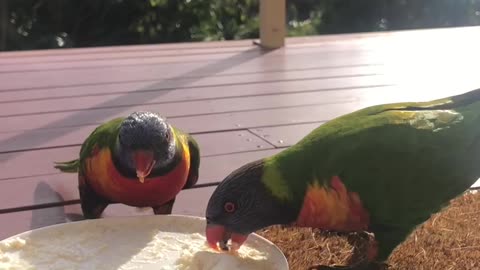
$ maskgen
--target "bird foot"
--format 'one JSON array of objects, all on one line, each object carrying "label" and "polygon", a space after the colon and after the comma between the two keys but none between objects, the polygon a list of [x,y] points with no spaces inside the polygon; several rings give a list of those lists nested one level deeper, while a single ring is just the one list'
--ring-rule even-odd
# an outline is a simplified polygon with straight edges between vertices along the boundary
[{"label": "bird foot", "polygon": [[152,207],[155,215],[170,215],[172,212],[172,207],[167,205],[168,206],[164,205],[162,206]]},{"label": "bird foot", "polygon": [[170,215],[172,212],[173,207],[175,200],[175,198],[162,205],[152,207],[153,210],[155,215]]},{"label": "bird foot", "polygon": [[100,204],[93,206],[84,204],[83,203],[82,208],[84,219],[98,219],[102,217],[103,212],[108,205],[109,204],[103,203],[98,203]]}]

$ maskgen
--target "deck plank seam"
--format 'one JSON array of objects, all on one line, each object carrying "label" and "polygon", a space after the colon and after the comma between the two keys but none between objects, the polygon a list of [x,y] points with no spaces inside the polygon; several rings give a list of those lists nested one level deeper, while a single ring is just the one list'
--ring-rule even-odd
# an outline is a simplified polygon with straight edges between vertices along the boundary
[{"label": "deck plank seam", "polygon": [[[172,43],[152,44],[126,45],[115,46],[93,47],[60,48],[39,50],[9,51],[0,52],[0,59],[16,58],[21,57],[44,57],[54,55],[74,55],[97,54],[101,54],[119,52],[123,53],[130,52],[134,52],[139,50],[150,51],[159,51],[182,50],[201,50],[203,49],[208,50],[220,48],[250,48],[255,47],[245,39],[244,45],[237,45],[227,44],[229,43],[216,46],[208,46],[214,44],[206,44],[203,46],[187,46],[196,42],[179,42],[173,44],[181,46],[174,46],[170,48],[159,48],[166,45],[172,45]],[[188,45],[184,47],[180,45]],[[237,43],[238,41],[232,41]]]},{"label": "deck plank seam", "polygon": [[[216,74],[212,77],[222,77],[237,76],[261,74],[286,73],[292,72],[322,70],[330,70],[352,68],[379,66],[384,66],[384,63],[378,62],[373,62],[371,63],[367,63],[346,65],[322,66],[303,68],[277,69],[266,70],[251,72],[224,73]],[[115,82],[98,83],[98,85],[104,85],[108,84],[113,85],[143,82],[151,82],[176,81],[188,79],[193,79],[204,78],[204,75],[188,76],[187,76],[150,79],[132,80],[129,81]],[[0,89],[0,93],[4,92],[23,91],[36,91],[60,88],[76,88],[86,85],[73,85],[71,86],[48,87],[32,88]],[[57,96],[59,98],[63,98],[83,96],[90,96],[119,94],[124,93],[145,92],[163,91],[162,87],[157,89],[153,89],[130,91],[123,91],[106,93],[82,95],[62,96]],[[43,99],[57,98],[57,97],[48,97]],[[211,85],[204,85],[205,87],[209,87]],[[382,73],[377,75],[383,75]],[[354,76],[354,74],[349,76]]]},{"label": "deck plank seam", "polygon": [[[8,208],[0,209],[0,214],[6,214],[10,213],[28,211],[48,208],[65,206],[67,205],[71,205],[80,204],[80,199],[76,199],[72,200],[68,200],[57,202],[45,203],[32,205],[28,205]],[[216,186],[220,183],[220,181],[217,181],[213,182],[192,186],[191,188],[185,189],[183,190],[192,190],[196,189],[201,188]],[[116,204],[120,204],[115,202],[110,204],[112,204],[112,205]]]},{"label": "deck plank seam", "polygon": [[11,177],[4,178],[0,178],[0,183],[3,181],[15,181],[27,178],[38,177],[42,177],[53,176],[57,175],[62,174],[61,172],[55,173],[51,172],[53,173],[42,173],[30,175],[26,175]]},{"label": "deck plank seam", "polygon": [[[170,62],[143,63],[133,64],[127,64],[105,65],[95,65],[72,67],[64,67],[43,69],[39,67],[35,69],[24,69],[4,70],[0,70],[0,74],[21,73],[28,73],[48,71],[74,70],[86,70],[94,68],[97,69],[106,69],[114,67],[125,67],[148,66],[158,66],[176,64],[187,64],[198,63],[203,62],[201,63],[207,62],[203,59],[198,60],[191,60],[183,62],[174,61]],[[24,65],[28,66],[32,63],[13,63],[7,65],[15,65],[20,66]],[[38,63],[33,64],[43,64],[43,62]],[[94,61],[93,59],[89,61]],[[214,62],[213,61],[208,62]],[[263,72],[258,72],[261,73]]]},{"label": "deck plank seam", "polygon": [[[274,125],[267,125],[253,126],[246,128],[241,128],[221,129],[209,131],[195,132],[187,132],[192,135],[196,135],[228,132],[243,131],[247,131],[248,129],[259,128],[266,128],[279,127],[293,125],[309,124],[318,123],[323,123],[329,120],[328,118],[327,120],[305,121],[290,123]],[[5,154],[19,153],[21,152],[38,151],[52,149],[64,148],[73,147],[77,147],[81,146],[81,142],[76,144],[69,144],[54,146],[42,147],[38,147],[23,149],[19,149],[4,151],[0,151],[0,155]]]},{"label": "deck plank seam", "polygon": [[[15,65],[44,64],[67,63],[78,63],[92,61],[103,61],[107,62],[113,60],[133,59],[170,58],[178,57],[178,54],[158,55],[153,54],[149,55],[135,56],[122,56],[120,54],[116,56],[100,58],[96,57],[80,59],[64,59],[40,61],[44,59],[33,59],[37,61],[30,62],[10,63],[2,63],[2,59],[0,56],[0,64],[5,65]],[[375,53],[375,49],[359,48],[360,49],[328,50],[316,50],[306,53],[314,53],[318,55],[345,54],[370,54]],[[263,51],[255,45],[245,50],[231,51],[214,51],[206,53],[181,53],[181,56],[198,56],[219,55],[226,54],[224,55],[246,53],[260,53]],[[298,46],[287,47],[289,51],[312,50],[315,46],[298,47]],[[187,60],[183,61],[161,62],[157,64],[187,63],[199,62],[200,60]],[[31,58],[49,58],[44,56],[40,57],[31,56]],[[57,69],[45,69],[46,71],[53,70],[59,70]],[[302,54],[301,52],[296,54],[292,54],[292,56]],[[115,65],[105,66],[108,67],[115,67]],[[131,64],[134,65],[143,65],[140,63],[138,64]],[[277,57],[284,56],[279,54]],[[211,61],[218,60],[216,59]]]},{"label": "deck plank seam", "polygon": [[[281,148],[279,147],[278,147],[269,141],[267,140],[262,136],[260,136],[252,131],[250,127],[247,131],[252,135],[258,138],[264,142],[271,146],[275,149]],[[285,147],[284,147],[282,148],[287,148]]]},{"label": "deck plank seam", "polygon": [[[304,78],[286,79],[279,79],[259,81],[252,81],[233,83],[226,83],[207,85],[209,84],[201,85],[181,85],[169,87],[152,89],[147,89],[131,91],[126,91],[111,93],[109,94],[136,93],[166,91],[185,89],[210,88],[221,87],[236,86],[258,84],[265,84],[279,82],[305,81],[314,80],[324,80],[329,79],[358,77],[375,76],[385,75],[386,74],[374,73],[367,73],[363,74],[357,74],[326,76],[320,76]],[[131,80],[116,82],[101,82],[91,83],[55,85],[36,87],[16,88],[4,89],[0,89],[0,92],[27,91],[32,91],[59,88],[77,87],[98,86],[112,84],[120,84],[142,82],[152,82],[152,84],[161,83],[165,81],[188,79],[201,79],[207,77],[216,77],[205,74],[202,78],[201,74],[197,77],[183,77],[159,79]]]},{"label": "deck plank seam", "polygon": [[[7,214],[19,212],[29,211],[49,208],[60,207],[69,205],[73,205],[80,204],[80,200],[78,199],[74,199],[76,200],[67,200],[65,201],[48,203],[33,205],[22,206],[2,209],[0,209],[0,214]],[[191,190],[199,188],[203,188],[217,186],[221,182],[219,181],[215,182],[205,184],[197,185],[185,190]],[[467,191],[477,191],[480,189],[480,185],[479,187],[471,187],[466,190]],[[110,203],[114,205],[119,203]]]},{"label": "deck plank seam", "polygon": [[[43,148],[38,148],[24,149],[14,150],[10,151],[0,152],[0,155],[4,154],[8,154],[24,152],[37,151],[45,150],[62,148],[73,147],[78,146],[79,147],[83,144],[76,144],[76,145],[56,146],[47,147]],[[266,148],[261,149],[248,150],[244,151],[229,152],[218,154],[203,155],[200,157],[214,157],[218,156],[235,154],[240,153],[245,153],[257,151],[266,150]],[[9,179],[0,178],[0,181],[4,180],[8,180]],[[52,165],[53,167],[53,162]]]},{"label": "deck plank seam", "polygon": [[[274,93],[270,93],[247,95],[216,98],[208,98],[183,101],[144,103],[125,105],[107,106],[67,110],[45,111],[17,114],[8,114],[0,115],[0,118],[6,118],[39,115],[43,115],[61,113],[67,113],[82,112],[96,110],[109,109],[126,108],[143,106],[148,105],[174,104],[178,104],[190,102],[196,102],[220,100],[242,98],[269,96],[282,96],[296,94],[322,92],[322,90],[312,91],[314,90],[305,90],[305,91]],[[296,105],[288,105],[278,106],[247,109],[242,109],[225,111],[215,112],[209,112],[201,113],[164,116],[171,119],[183,118],[187,118],[199,116],[204,116],[228,113],[233,113],[253,111],[273,110],[285,108],[289,108],[309,106],[340,104],[352,102],[352,100],[344,100],[347,102],[339,101],[335,101],[331,102],[327,101],[308,103]]]},{"label": "deck plank seam", "polygon": [[[27,116],[41,114],[53,114],[79,111],[92,110],[97,110],[119,108],[149,105],[172,104],[194,102],[221,100],[255,97],[270,96],[277,96],[297,94],[302,94],[320,92],[318,93],[338,91],[353,91],[368,88],[387,88],[397,86],[393,84],[376,84],[372,85],[349,87],[338,87],[302,90],[275,92],[268,92],[255,94],[223,96],[207,98],[196,98],[179,100],[175,100],[152,102],[148,102],[136,104],[116,105],[100,107],[83,108],[79,109],[63,110],[36,112],[7,115],[0,115],[0,118],[17,117]],[[82,96],[78,95],[79,96],[73,96],[67,97],[46,99],[30,100],[0,101],[0,104],[22,103],[32,101],[39,101],[60,99],[69,98],[87,97],[104,96],[102,95],[86,95]],[[171,118],[175,116],[167,116]]]}]

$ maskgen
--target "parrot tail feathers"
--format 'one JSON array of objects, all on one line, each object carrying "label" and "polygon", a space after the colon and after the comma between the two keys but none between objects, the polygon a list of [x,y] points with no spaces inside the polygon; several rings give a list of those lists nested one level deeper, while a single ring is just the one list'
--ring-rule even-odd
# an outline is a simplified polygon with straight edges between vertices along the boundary
[{"label": "parrot tail feathers", "polygon": [[56,165],[54,167],[62,172],[69,173],[74,173],[78,172],[79,168],[79,159],[74,159],[76,160],[73,160],[65,162],[55,162]]}]

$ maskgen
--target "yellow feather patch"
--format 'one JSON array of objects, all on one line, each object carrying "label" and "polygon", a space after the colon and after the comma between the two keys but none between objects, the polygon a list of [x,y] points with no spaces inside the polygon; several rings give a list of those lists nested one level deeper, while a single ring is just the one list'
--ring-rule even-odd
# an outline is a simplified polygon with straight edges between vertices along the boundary
[{"label": "yellow feather patch", "polygon": [[103,190],[114,190],[119,188],[111,183],[111,175],[109,171],[111,168],[111,152],[109,148],[104,148],[99,150],[97,154],[92,157],[87,159],[86,162],[87,172],[88,178],[98,180],[93,184],[99,186]]}]

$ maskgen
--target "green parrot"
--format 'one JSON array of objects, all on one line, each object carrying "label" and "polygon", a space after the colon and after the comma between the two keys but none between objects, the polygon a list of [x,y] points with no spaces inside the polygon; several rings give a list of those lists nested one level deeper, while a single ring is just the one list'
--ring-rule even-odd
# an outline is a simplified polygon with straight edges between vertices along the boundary
[{"label": "green parrot", "polygon": [[239,248],[251,233],[271,225],[287,225],[316,228],[339,232],[356,232],[374,234],[374,240],[370,242],[365,261],[357,265],[337,267],[343,269],[378,269],[387,266],[386,261],[395,248],[419,225],[429,219],[432,214],[438,212],[475,183],[480,176],[480,88],[463,94],[427,102],[411,102],[371,106],[336,118],[318,127],[294,145],[275,155],[246,164],[229,174],[215,189],[209,200],[206,211],[206,233],[208,244],[216,249],[230,239],[232,248]]},{"label": "green parrot", "polygon": [[155,214],[170,214],[177,194],[183,189],[191,187],[197,182],[199,174],[200,156],[200,150],[198,144],[190,135],[175,128],[159,115],[151,112],[134,112],[126,117],[120,117],[109,121],[97,127],[87,138],[82,145],[78,159],[66,162],[57,163],[56,168],[63,172],[78,173],[78,185],[82,210],[85,218],[98,218],[110,203],[120,203],[137,207],[152,207]]}]

